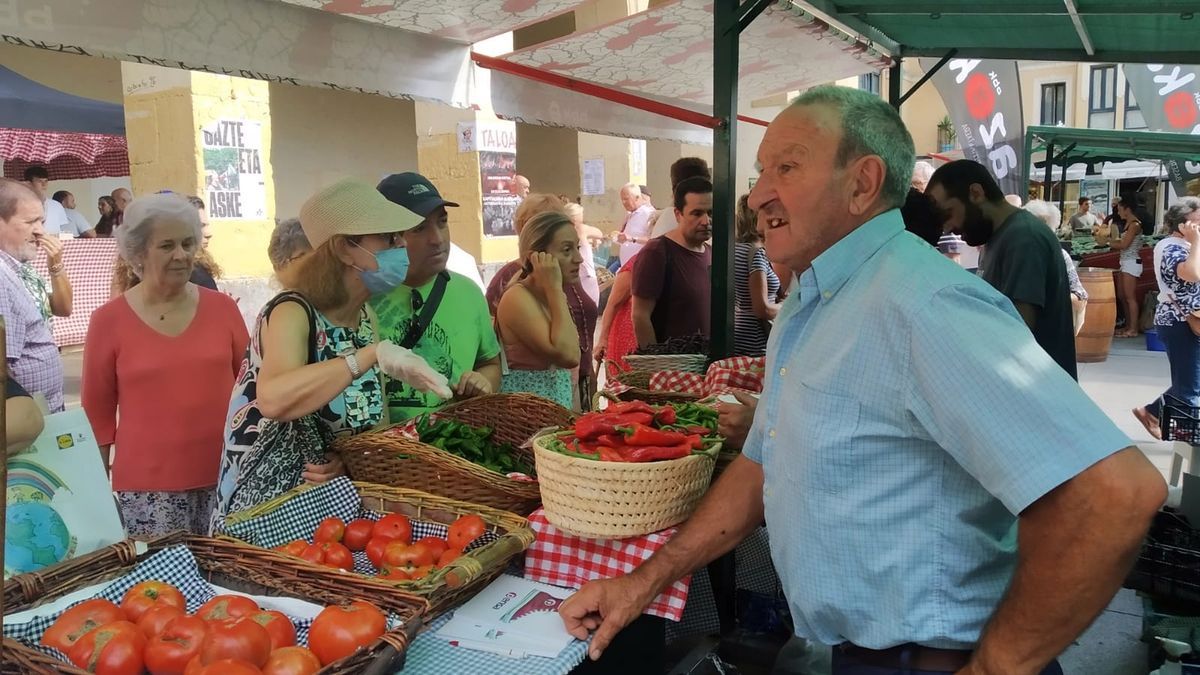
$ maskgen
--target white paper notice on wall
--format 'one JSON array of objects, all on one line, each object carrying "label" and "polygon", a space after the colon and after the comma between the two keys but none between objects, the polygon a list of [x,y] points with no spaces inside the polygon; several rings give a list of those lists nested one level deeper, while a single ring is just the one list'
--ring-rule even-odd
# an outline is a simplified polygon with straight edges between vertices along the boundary
[{"label": "white paper notice on wall", "polygon": [[261,219],[266,217],[265,182],[261,123],[246,120],[224,119],[215,121],[201,130],[208,215],[213,220]]},{"label": "white paper notice on wall", "polygon": [[605,191],[605,161],[602,159],[587,159],[583,160],[582,184],[582,195],[589,196],[603,195]]},{"label": "white paper notice on wall", "polygon": [[640,185],[645,185],[648,183],[647,176],[646,153],[646,141],[641,139],[632,139],[629,141],[630,147],[630,182]]}]

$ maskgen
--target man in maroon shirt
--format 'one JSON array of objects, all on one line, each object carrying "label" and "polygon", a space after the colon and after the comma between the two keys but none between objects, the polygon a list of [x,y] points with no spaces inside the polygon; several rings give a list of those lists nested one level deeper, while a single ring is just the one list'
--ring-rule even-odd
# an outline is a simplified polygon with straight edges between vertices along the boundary
[{"label": "man in maroon shirt", "polygon": [[675,214],[680,226],[663,236],[653,239],[639,252],[634,266],[632,318],[639,346],[643,347],[678,337],[709,334],[712,250],[707,243],[712,234],[712,183],[705,178],[695,177],[680,182],[674,189]]}]

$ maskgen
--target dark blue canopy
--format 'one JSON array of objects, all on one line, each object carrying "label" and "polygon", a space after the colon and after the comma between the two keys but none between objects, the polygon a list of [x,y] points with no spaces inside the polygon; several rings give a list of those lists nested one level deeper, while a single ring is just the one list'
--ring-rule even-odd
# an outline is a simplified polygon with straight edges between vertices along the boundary
[{"label": "dark blue canopy", "polygon": [[26,78],[4,67],[0,67],[0,127],[36,130],[117,135],[123,136],[125,132],[124,112],[121,105],[94,100],[65,93]]}]

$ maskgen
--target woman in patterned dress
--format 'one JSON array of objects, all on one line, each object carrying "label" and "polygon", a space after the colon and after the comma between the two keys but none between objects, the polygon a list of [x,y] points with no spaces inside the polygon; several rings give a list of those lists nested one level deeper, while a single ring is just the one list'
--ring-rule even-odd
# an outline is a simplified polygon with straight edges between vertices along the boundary
[{"label": "woman in patterned dress", "polygon": [[225,515],[262,503],[306,481],[320,483],[345,473],[337,456],[325,453],[335,437],[362,433],[385,421],[381,375],[402,379],[419,389],[435,391],[450,399],[445,380],[419,357],[387,341],[379,342],[367,298],[402,283],[407,273],[407,255],[400,233],[421,224],[418,216],[390,202],[368,184],[346,180],[325,189],[308,200],[301,210],[301,226],[313,250],[289,265],[289,288],[268,302],[260,314],[230,401],[225,448],[220,468],[212,528],[217,531]]}]

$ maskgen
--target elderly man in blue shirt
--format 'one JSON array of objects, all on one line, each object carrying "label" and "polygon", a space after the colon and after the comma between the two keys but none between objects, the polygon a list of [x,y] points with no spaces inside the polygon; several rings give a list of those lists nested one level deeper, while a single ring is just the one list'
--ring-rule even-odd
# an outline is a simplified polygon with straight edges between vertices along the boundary
[{"label": "elderly man in blue shirt", "polygon": [[665,586],[731,549],[766,517],[774,563],[791,606],[797,636],[833,646],[834,675],[887,675],[912,672],[1011,675],[1061,672],[1054,660],[1108,604],[1124,578],[1166,490],[1160,473],[1038,345],[1009,300],[905,231],[897,206],[904,202],[914,161],[913,142],[896,111],[865,91],[821,86],[801,96],[772,122],[759,149],[760,177],[751,194],[771,261],[788,265],[799,277],[799,287],[782,306],[769,340],[765,388],[745,448],[672,540],[631,575],[587,584],[560,608],[567,629],[582,639],[592,632],[591,657],[595,659]]}]

